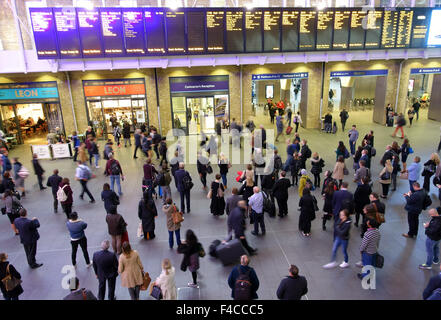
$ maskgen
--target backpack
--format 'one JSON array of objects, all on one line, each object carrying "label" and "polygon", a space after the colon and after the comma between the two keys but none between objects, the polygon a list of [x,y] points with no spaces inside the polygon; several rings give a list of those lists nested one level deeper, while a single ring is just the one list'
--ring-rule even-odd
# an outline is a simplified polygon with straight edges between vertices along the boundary
[{"label": "backpack", "polygon": [[245,273],[241,273],[240,266],[238,266],[237,269],[239,273],[239,275],[236,280],[234,288],[234,292],[235,300],[251,300],[252,296],[252,292],[251,291],[252,285],[250,279],[250,270],[249,270]]},{"label": "backpack", "polygon": [[61,202],[65,202],[66,201],[68,197],[64,191],[64,189],[67,185],[62,186],[64,187],[59,187],[59,188],[56,195],[57,195],[57,200]]},{"label": "backpack", "polygon": [[23,207],[19,201],[13,200],[12,203],[12,208],[11,213],[15,215],[19,214],[20,211]]},{"label": "backpack", "polygon": [[278,170],[282,169],[283,165],[282,160],[280,156],[276,156],[278,157],[275,157],[274,162],[274,169]]},{"label": "backpack", "polygon": [[423,203],[423,210],[426,210],[432,203],[432,201],[429,194],[427,193],[425,193],[425,195]]},{"label": "backpack", "polygon": [[115,159],[113,162],[112,160],[110,167],[111,175],[120,175],[121,172],[120,167],[117,161]]},{"label": "backpack", "polygon": [[315,189],[315,187],[312,182],[309,178],[306,178],[306,182],[305,187],[309,188],[312,191],[316,190]]},{"label": "backpack", "polygon": [[191,178],[188,173],[183,177],[182,182],[182,184],[184,188],[184,190],[187,190],[185,191],[191,190],[194,185],[192,181],[191,182]]},{"label": "backpack", "polygon": [[380,179],[383,180],[387,180],[391,179],[391,175],[389,171],[388,173],[387,169],[381,176]]},{"label": "backpack", "polygon": [[306,146],[306,150],[304,155],[306,159],[310,158],[312,154],[311,151],[308,146]]},{"label": "backpack", "polygon": [[262,191],[263,199],[263,210],[268,213],[270,217],[274,217],[275,215],[275,204],[271,201],[270,197],[263,192]]},{"label": "backpack", "polygon": [[165,184],[165,176],[163,172],[160,172],[156,177],[155,182],[157,185],[164,186]]},{"label": "backpack", "polygon": [[177,210],[176,206],[173,207],[174,211],[172,213],[172,218],[173,222],[175,225],[180,223],[184,221],[183,213]]}]

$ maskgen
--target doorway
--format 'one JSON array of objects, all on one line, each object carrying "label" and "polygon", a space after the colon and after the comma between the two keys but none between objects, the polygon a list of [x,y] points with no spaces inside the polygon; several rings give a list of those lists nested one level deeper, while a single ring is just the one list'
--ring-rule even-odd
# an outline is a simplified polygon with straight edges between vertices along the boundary
[{"label": "doorway", "polygon": [[187,116],[187,122],[188,130],[189,134],[199,134],[203,132],[207,134],[210,133],[214,133],[215,120],[214,107],[214,97],[212,96],[210,97],[196,97],[186,98]]},{"label": "doorway", "polygon": [[428,70],[422,69],[412,69],[409,80],[408,87],[407,104],[405,112],[406,117],[409,109],[417,102],[421,105],[418,114],[415,119],[421,117],[439,121],[441,120],[441,112],[439,107],[441,99],[441,93],[437,90],[433,90],[433,88],[439,88],[441,81],[441,68],[432,68]]}]

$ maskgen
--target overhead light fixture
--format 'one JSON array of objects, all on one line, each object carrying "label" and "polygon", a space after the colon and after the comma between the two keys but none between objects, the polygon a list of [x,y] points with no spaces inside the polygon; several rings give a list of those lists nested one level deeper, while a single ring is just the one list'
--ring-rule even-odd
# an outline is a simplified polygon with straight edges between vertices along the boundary
[{"label": "overhead light fixture", "polygon": [[318,11],[319,10],[320,11],[325,9],[326,8],[326,4],[323,2],[319,3],[316,7]]},{"label": "overhead light fixture", "polygon": [[170,9],[174,11],[178,9],[180,5],[178,0],[174,0],[172,1],[168,1],[168,3],[167,4]]},{"label": "overhead light fixture", "polygon": [[93,2],[89,0],[76,0],[74,4],[76,8],[77,7],[81,7],[84,8],[88,10],[92,10],[94,7]]},{"label": "overhead light fixture", "polygon": [[249,10],[252,10],[254,7],[253,3],[248,3],[244,6]]}]

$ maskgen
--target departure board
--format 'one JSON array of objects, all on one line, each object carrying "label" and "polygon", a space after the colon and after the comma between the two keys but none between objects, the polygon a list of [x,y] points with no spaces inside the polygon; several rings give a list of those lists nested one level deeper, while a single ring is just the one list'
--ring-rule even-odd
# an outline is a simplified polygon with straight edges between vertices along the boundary
[{"label": "departure board", "polygon": [[60,54],[60,58],[82,58],[81,47],[78,32],[78,26],[76,18],[76,13],[74,9],[70,10],[67,10],[63,8],[54,8],[53,10],[55,19],[57,39],[58,41],[58,46]]},{"label": "departure board", "polygon": [[144,33],[144,22],[143,11],[139,9],[123,9],[122,13],[123,17],[124,36],[124,40],[126,52],[127,55],[143,55],[146,53],[146,49]]},{"label": "departure board", "polygon": [[57,58],[58,56],[57,41],[55,31],[55,25],[54,20],[53,13],[51,8],[37,8],[35,9],[30,9],[30,13],[35,42],[37,53],[38,58],[40,59]]},{"label": "departure board", "polygon": [[147,44],[147,52],[150,54],[166,54],[165,37],[165,30],[164,15],[164,11],[160,10],[148,10],[146,9],[144,13],[145,19],[145,25]]},{"label": "departure board", "polygon": [[263,52],[269,52],[280,51],[280,40],[281,42],[280,36],[281,14],[281,10],[265,10],[264,12],[263,33],[264,45]]},{"label": "departure board", "polygon": [[194,11],[187,11],[187,18],[186,16],[187,25],[188,53],[204,53],[206,48],[205,41],[205,11],[196,10]]},{"label": "departure board", "polygon": [[185,11],[167,11],[166,15],[167,45],[168,53],[172,54],[179,53],[186,53],[185,32]]},{"label": "departure board", "polygon": [[262,22],[263,12],[260,10],[253,11],[245,11],[245,33],[246,45],[245,52],[262,52],[262,44],[263,39],[262,30]]},{"label": "departure board", "polygon": [[351,10],[336,10],[334,17],[334,24],[333,45],[333,49],[340,49],[344,50],[348,49],[349,36],[349,32],[351,20]]},{"label": "departure board", "polygon": [[366,26],[365,45],[365,49],[376,49],[380,48],[381,40],[381,30],[384,11],[376,9],[378,10],[370,10],[367,14],[366,19],[365,17]]},{"label": "departure board", "polygon": [[104,53],[102,47],[101,41],[101,37],[99,13],[98,9],[88,10],[80,8],[77,8],[78,26],[82,51],[83,58],[91,58],[103,56]]},{"label": "departure board", "polygon": [[351,15],[350,32],[349,45],[349,49],[359,50],[364,48],[365,38],[365,30],[363,27],[363,22],[366,15],[366,12],[359,10],[353,10]]},{"label": "departure board", "polygon": [[396,46],[396,48],[408,48],[410,47],[411,37],[413,18],[413,11],[409,9],[403,9],[399,11],[399,17],[397,29]]},{"label": "departure board", "polygon": [[426,42],[426,38],[428,34],[429,25],[430,17],[430,9],[422,8],[413,8],[413,20],[412,27],[411,44],[411,48],[421,48],[425,46]]},{"label": "departure board", "polygon": [[394,48],[396,43],[397,29],[399,17],[399,12],[395,10],[385,10],[384,14],[383,23],[382,33],[381,48]]},{"label": "departure board", "polygon": [[334,11],[330,10],[325,11],[319,11],[317,19],[317,37],[316,50],[328,50],[332,49],[333,26],[334,20]]},{"label": "departure board", "polygon": [[299,22],[300,10],[283,10],[282,15],[282,51],[298,51],[299,47]]},{"label": "departure board", "polygon": [[309,11],[302,10],[300,13],[299,24],[299,51],[310,51],[315,49],[315,41],[316,27],[317,11],[313,10]]},{"label": "departure board", "polygon": [[216,53],[222,53],[225,51],[224,46],[224,28],[225,22],[224,11],[218,10],[211,11],[206,11],[206,20],[207,42],[207,52]]},{"label": "departure board", "polygon": [[244,52],[244,37],[243,32],[244,12],[241,10],[226,10],[226,51],[234,53]]},{"label": "departure board", "polygon": [[110,57],[113,56],[121,56],[124,51],[124,42],[122,28],[122,15],[121,10],[117,9],[101,9],[100,11],[103,43],[105,55]]}]

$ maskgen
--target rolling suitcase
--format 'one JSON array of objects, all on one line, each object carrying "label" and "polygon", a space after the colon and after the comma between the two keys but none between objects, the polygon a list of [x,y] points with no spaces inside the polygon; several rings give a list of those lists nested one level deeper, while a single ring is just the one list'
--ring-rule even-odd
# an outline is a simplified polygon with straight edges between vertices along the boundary
[{"label": "rolling suitcase", "polygon": [[291,126],[288,126],[286,129],[286,133],[287,135],[291,134],[291,133],[293,129]]},{"label": "rolling suitcase", "polygon": [[221,243],[216,249],[216,253],[218,258],[220,259],[224,266],[232,264],[239,261],[240,257],[246,253],[239,239],[234,239],[226,243]]},{"label": "rolling suitcase", "polygon": [[177,290],[177,300],[201,300],[200,297],[200,288],[184,287],[179,287]]}]

